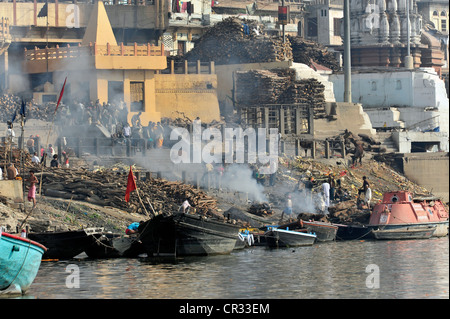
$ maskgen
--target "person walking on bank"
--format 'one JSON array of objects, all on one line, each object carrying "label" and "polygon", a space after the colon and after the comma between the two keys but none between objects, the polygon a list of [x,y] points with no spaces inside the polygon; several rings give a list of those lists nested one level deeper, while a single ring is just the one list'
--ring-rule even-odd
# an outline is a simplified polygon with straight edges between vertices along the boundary
[{"label": "person walking on bank", "polygon": [[36,184],[38,183],[38,179],[37,178],[34,174],[34,171],[31,170],[30,172],[30,176],[29,177],[28,182],[30,182],[30,186],[28,194],[28,201],[32,201],[33,203],[33,210],[36,206],[36,201],[35,197],[36,193]]},{"label": "person walking on bank", "polygon": [[368,181],[366,176],[363,176],[363,183],[362,187],[358,190],[358,200],[359,200],[362,193],[363,197],[362,201],[370,208],[370,202],[372,195],[371,188],[370,190],[370,185]]},{"label": "person walking on bank", "polygon": [[69,156],[64,150],[62,153],[63,157],[63,161],[64,165],[65,168],[69,168]]},{"label": "person walking on bank", "polygon": [[325,207],[324,210],[325,214],[329,213],[328,212],[328,208],[330,205],[330,185],[326,180],[322,185],[322,191],[324,202]]},{"label": "person walking on bank", "polygon": [[368,181],[366,176],[363,176],[363,182],[362,189],[361,187],[358,191],[358,199],[362,193],[365,197],[367,189],[371,186],[370,185]]},{"label": "person walking on bank", "polygon": [[330,185],[329,196],[330,194],[330,201],[334,201],[335,197],[336,183],[335,179],[332,173],[330,173],[328,177],[328,182]]},{"label": "person walking on bank", "polygon": [[354,168],[358,161],[358,159],[360,164],[362,167],[362,158],[364,155],[364,151],[362,143],[359,141],[355,143],[356,147],[355,153],[352,160],[352,168]]},{"label": "person walking on bank", "polygon": [[311,175],[307,181],[306,181],[304,185],[305,187],[307,201],[307,205],[310,206],[313,204],[312,196],[313,188],[315,183],[313,175],[312,177]]},{"label": "person walking on bank", "polygon": [[364,202],[367,206],[368,209],[370,209],[370,203],[372,195],[371,189],[372,188],[368,187],[365,194]]}]

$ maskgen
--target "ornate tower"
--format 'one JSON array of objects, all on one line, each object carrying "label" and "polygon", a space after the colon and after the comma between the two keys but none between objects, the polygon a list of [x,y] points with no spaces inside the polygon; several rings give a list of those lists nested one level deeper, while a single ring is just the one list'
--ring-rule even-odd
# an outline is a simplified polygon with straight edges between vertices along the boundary
[{"label": "ornate tower", "polygon": [[[350,9],[352,56],[352,65],[357,67],[360,66],[390,66],[396,67],[403,66],[403,62],[407,52],[408,40],[414,61],[414,67],[419,67],[421,63],[421,49],[426,47],[420,43],[422,22],[421,17],[417,12],[416,0],[350,0]],[[409,6],[409,24],[407,11]]]}]

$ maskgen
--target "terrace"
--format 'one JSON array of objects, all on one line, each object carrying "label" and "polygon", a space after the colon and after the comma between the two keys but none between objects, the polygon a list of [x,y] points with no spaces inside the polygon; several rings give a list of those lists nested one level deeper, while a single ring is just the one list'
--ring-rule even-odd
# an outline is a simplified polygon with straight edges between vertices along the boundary
[{"label": "terrace", "polygon": [[58,71],[62,63],[67,63],[75,68],[79,68],[76,61],[85,64],[82,66],[88,66],[89,62],[94,63],[88,68],[105,69],[138,69],[161,70],[167,67],[163,45],[157,46],[149,44],[143,45],[134,44],[130,46],[126,46],[122,44],[116,45],[91,43],[86,46],[79,45],[73,46],[68,45],[65,47],[44,48],[40,49],[36,47],[32,51],[25,48],[24,57],[24,69],[30,73],[38,73]]}]

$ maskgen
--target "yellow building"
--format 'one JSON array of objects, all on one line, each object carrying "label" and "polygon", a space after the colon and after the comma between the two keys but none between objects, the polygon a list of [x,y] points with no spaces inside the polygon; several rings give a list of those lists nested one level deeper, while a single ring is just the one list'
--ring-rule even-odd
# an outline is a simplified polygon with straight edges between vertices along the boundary
[{"label": "yellow building", "polygon": [[24,71],[29,74],[39,74],[52,73],[56,91],[61,86],[67,76],[66,93],[72,99],[79,99],[103,102],[118,102],[123,99],[129,110],[129,121],[136,112],[141,112],[141,122],[145,125],[150,121],[158,122],[164,117],[174,118],[179,117],[181,113],[192,119],[199,116],[207,122],[220,119],[220,115],[216,92],[217,80],[213,66],[208,68],[207,74],[202,74],[200,66],[192,75],[187,68],[183,75],[172,73],[166,74],[158,74],[163,70],[167,69],[167,60],[164,54],[164,47],[147,44],[127,46],[117,43],[102,1],[98,1],[91,15],[81,44],[73,46],[29,50],[25,52]]}]

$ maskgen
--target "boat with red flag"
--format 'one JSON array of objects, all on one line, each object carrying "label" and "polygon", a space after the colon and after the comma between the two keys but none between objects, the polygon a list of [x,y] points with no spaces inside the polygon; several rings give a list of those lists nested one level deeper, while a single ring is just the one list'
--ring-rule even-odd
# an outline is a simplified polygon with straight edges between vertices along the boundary
[{"label": "boat with red flag", "polygon": [[448,212],[440,199],[432,196],[426,197],[414,197],[409,191],[394,191],[385,193],[381,202],[374,206],[369,222],[369,227],[372,228],[372,233],[376,239],[413,239],[448,236],[448,221],[449,217]]}]

